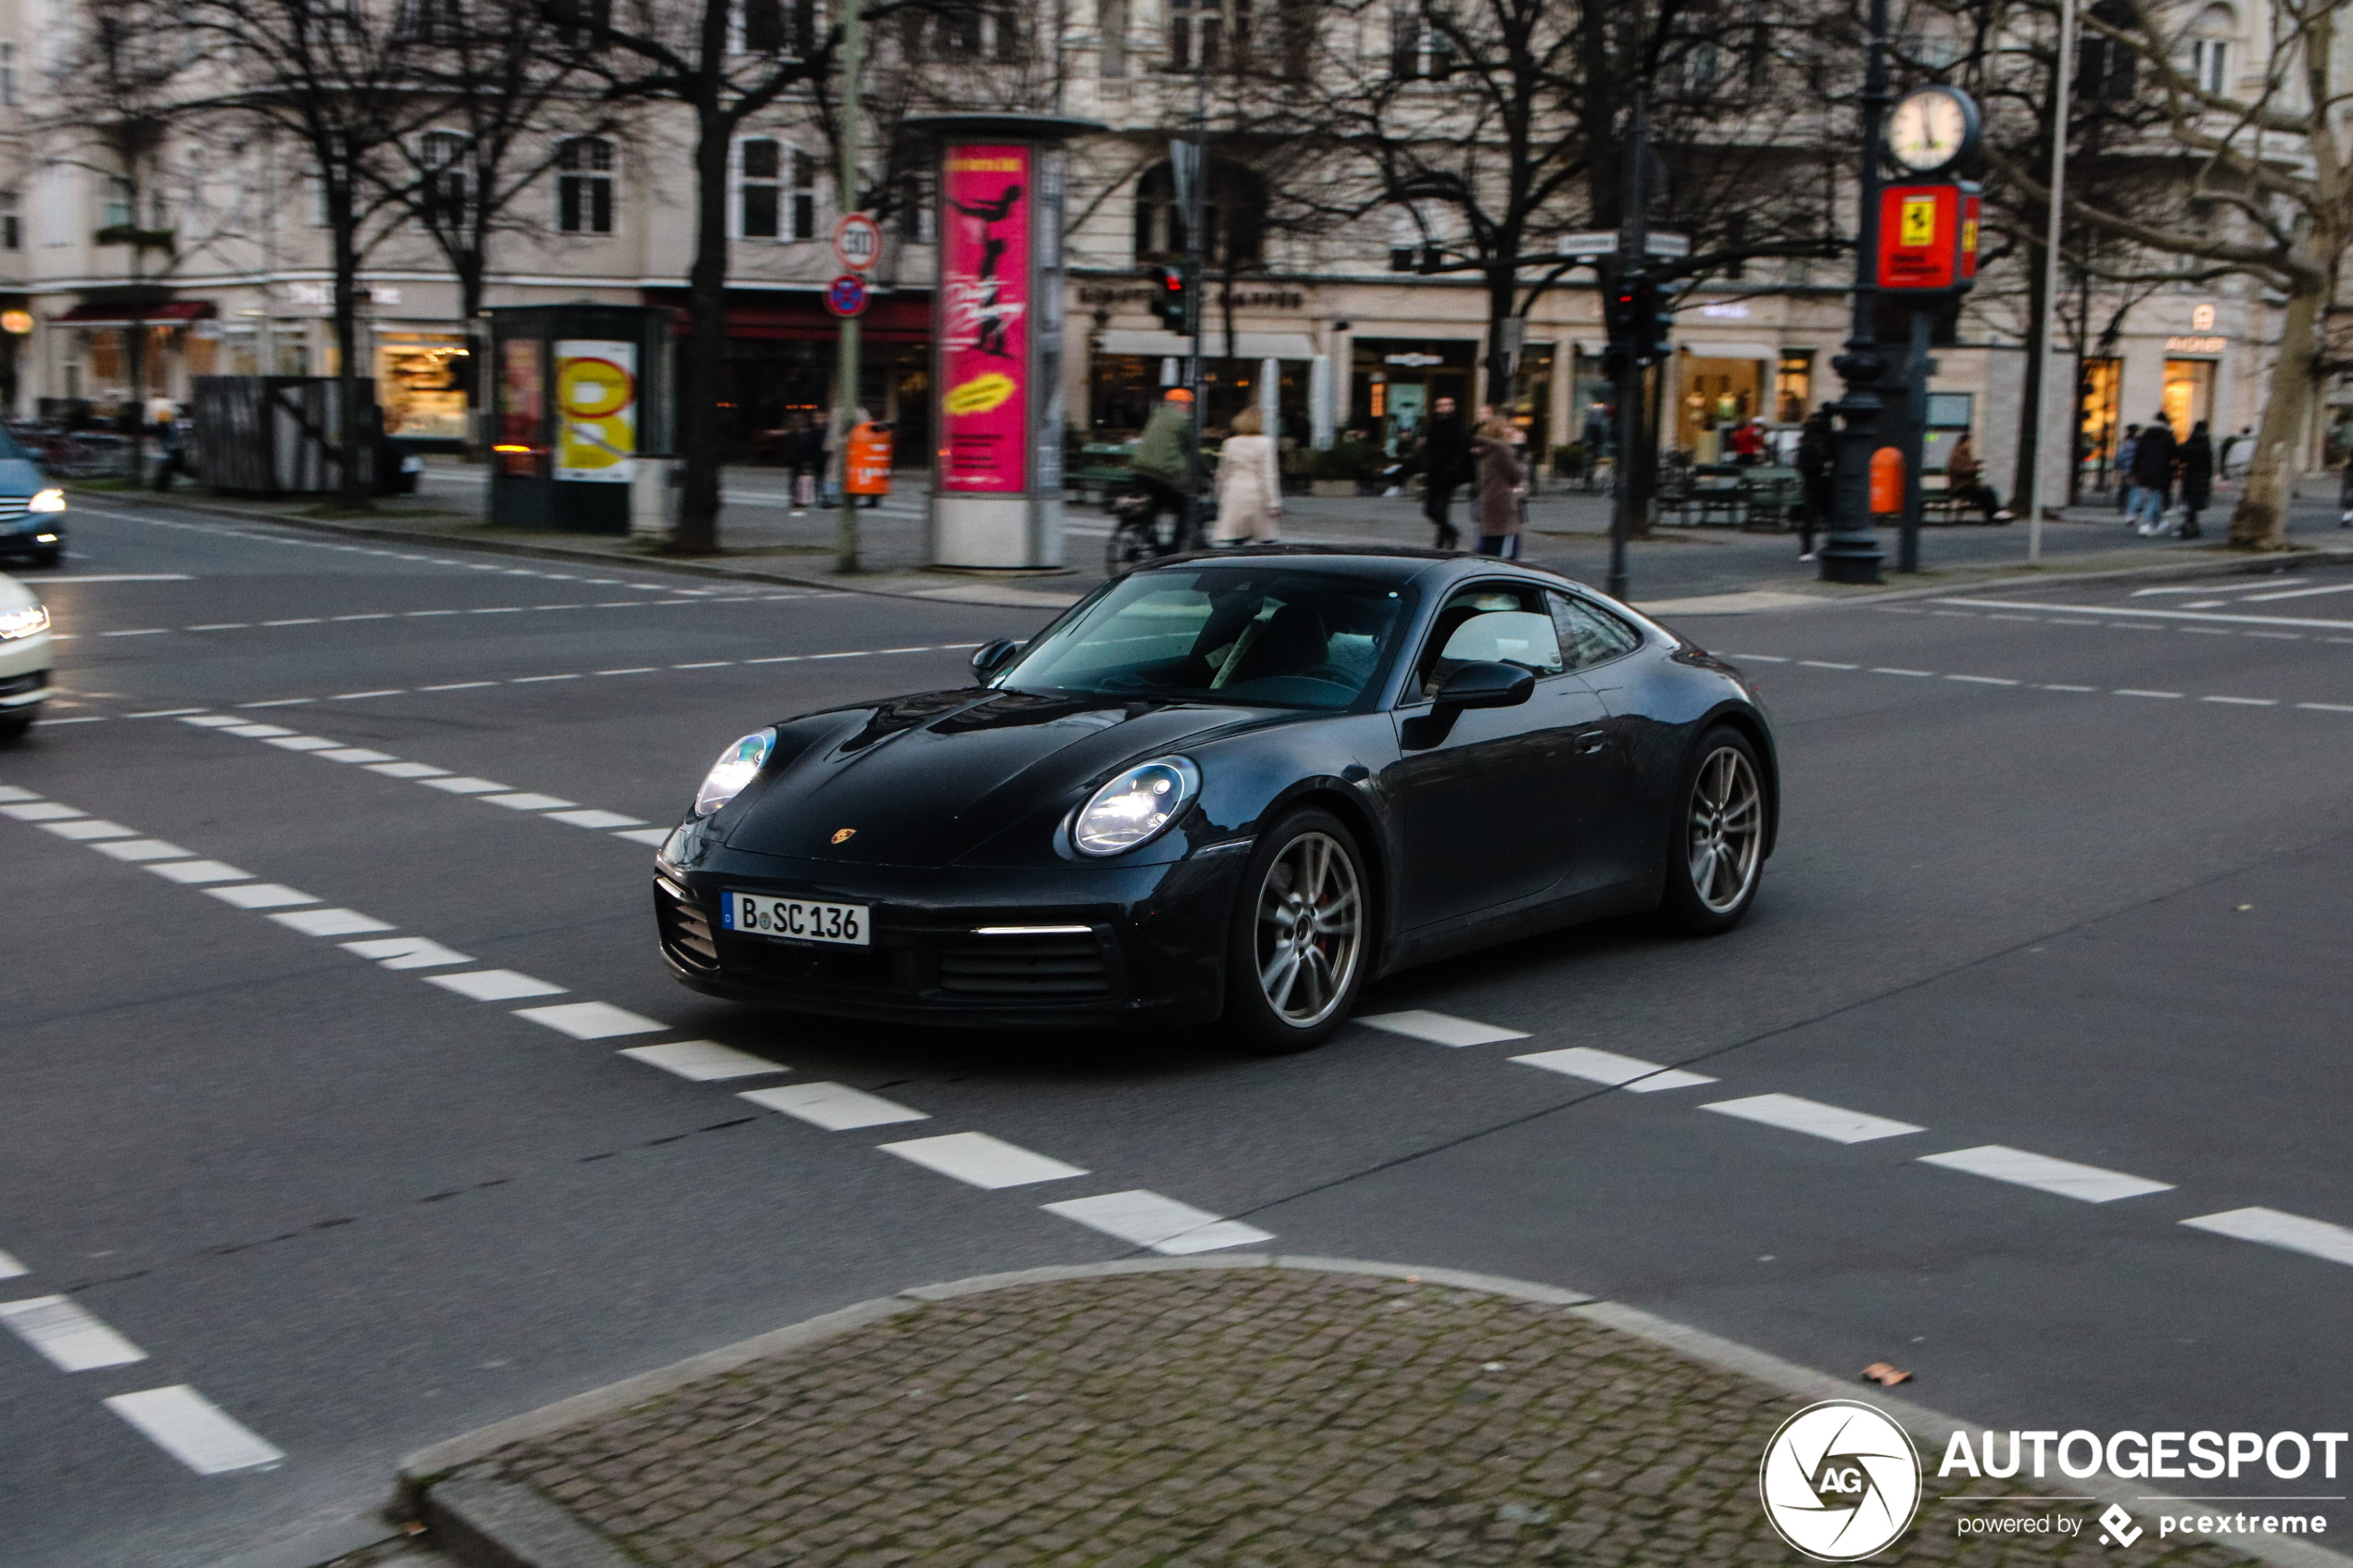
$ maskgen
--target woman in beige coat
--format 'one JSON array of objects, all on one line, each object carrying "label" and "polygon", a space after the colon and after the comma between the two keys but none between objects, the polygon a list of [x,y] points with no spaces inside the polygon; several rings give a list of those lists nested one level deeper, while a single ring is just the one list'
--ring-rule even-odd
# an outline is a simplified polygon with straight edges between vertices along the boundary
[{"label": "woman in beige coat", "polygon": [[1280,478],[1275,442],[1263,433],[1263,418],[1254,406],[1243,408],[1233,420],[1229,437],[1223,443],[1216,477],[1218,509],[1213,543],[1223,546],[1248,540],[1265,545],[1276,542],[1282,506]]},{"label": "woman in beige coat", "polygon": [[1470,445],[1477,463],[1477,494],[1475,509],[1479,535],[1476,552],[1513,559],[1520,558],[1523,529],[1521,508],[1527,474],[1510,438],[1510,426],[1500,418],[1481,421]]}]

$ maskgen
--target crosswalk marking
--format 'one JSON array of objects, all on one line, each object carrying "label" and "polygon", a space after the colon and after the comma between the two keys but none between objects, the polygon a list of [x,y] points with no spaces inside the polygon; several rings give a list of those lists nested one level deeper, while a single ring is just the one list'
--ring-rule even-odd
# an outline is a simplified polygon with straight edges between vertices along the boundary
[{"label": "crosswalk marking", "polygon": [[1504,1029],[1426,1010],[1413,1010],[1390,1013],[1359,1016],[1354,1022],[1388,1032],[1454,1047],[1489,1044],[1529,1037],[1525,1032]]},{"label": "crosswalk marking", "polygon": [[250,874],[220,861],[209,859],[195,859],[147,864],[145,869],[177,883],[188,884],[225,882],[239,882],[251,880]]},{"label": "crosswalk marking", "polygon": [[2101,1203],[2171,1190],[2171,1185],[1998,1145],[1990,1145],[1921,1157],[1921,1161],[2084,1201]]},{"label": "crosswalk marking", "polygon": [[598,1000],[517,1010],[516,1015],[581,1040],[593,1040],[668,1030],[670,1026]]},{"label": "crosswalk marking", "polygon": [[191,1386],[180,1385],[112,1397],[103,1401],[114,1412],[197,1474],[218,1474],[274,1465],[285,1458],[282,1451],[213,1405]]},{"label": "crosswalk marking", "polygon": [[146,1359],[146,1353],[65,1295],[56,1295],[0,1303],[0,1323],[62,1371],[74,1372],[134,1363]]},{"label": "crosswalk marking", "polygon": [[478,1001],[497,1001],[562,994],[568,989],[508,969],[493,969],[424,977],[429,983]]},{"label": "crosswalk marking", "polygon": [[380,963],[387,970],[402,970],[473,962],[472,959],[430,939],[417,936],[400,936],[340,944],[345,950]]},{"label": "crosswalk marking", "polygon": [[1086,1170],[1026,1149],[984,1133],[967,1132],[878,1146],[883,1150],[976,1187],[994,1189],[1070,1178],[1088,1173]]},{"label": "crosswalk marking", "polygon": [[1706,1104],[1703,1110],[1806,1134],[1845,1145],[1922,1132],[1924,1127],[1840,1108],[1795,1096],[1775,1093]]},{"label": "crosswalk marking", "polygon": [[626,1047],[618,1053],[694,1082],[708,1082],[789,1072],[783,1065],[714,1041],[696,1040]]},{"label": "crosswalk marking", "polygon": [[334,936],[393,930],[392,924],[346,908],[327,908],[317,909],[303,909],[271,914],[267,917],[273,922],[308,935],[318,936]]},{"label": "crosswalk marking", "polygon": [[317,897],[282,884],[267,883],[250,883],[235,885],[208,887],[202,890],[209,896],[245,909],[267,909],[321,903]]},{"label": "crosswalk marking", "polygon": [[1182,1256],[1272,1240],[1272,1234],[1243,1223],[1227,1220],[1148,1190],[1137,1189],[1044,1204],[1042,1210],[1164,1255]]},{"label": "crosswalk marking", "polygon": [[1614,1086],[1624,1086],[1631,1092],[1645,1093],[1693,1086],[1718,1082],[1716,1078],[1592,1047],[1572,1047],[1552,1051],[1512,1057],[1514,1062]]}]

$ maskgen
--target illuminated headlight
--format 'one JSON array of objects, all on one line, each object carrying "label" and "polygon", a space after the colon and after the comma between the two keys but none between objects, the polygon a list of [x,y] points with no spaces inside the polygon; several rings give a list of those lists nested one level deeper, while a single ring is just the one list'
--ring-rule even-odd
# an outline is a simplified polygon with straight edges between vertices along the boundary
[{"label": "illuminated headlight", "polygon": [[33,605],[0,611],[0,640],[17,640],[46,631],[51,625],[49,614],[44,605]]},{"label": "illuminated headlight", "polygon": [[741,792],[756,775],[768,758],[777,738],[774,727],[741,737],[723,753],[708,773],[698,793],[693,814],[698,818],[712,814]]},{"label": "illuminated headlight", "polygon": [[67,508],[67,498],[62,489],[51,487],[42,489],[31,497],[28,507],[29,510],[35,513],[63,513]]},{"label": "illuminated headlight", "polygon": [[1084,854],[1099,856],[1114,855],[1135,847],[1162,834],[1200,789],[1200,772],[1189,759],[1174,757],[1155,759],[1125,771],[1100,787],[1079,813],[1072,830],[1075,847]]}]

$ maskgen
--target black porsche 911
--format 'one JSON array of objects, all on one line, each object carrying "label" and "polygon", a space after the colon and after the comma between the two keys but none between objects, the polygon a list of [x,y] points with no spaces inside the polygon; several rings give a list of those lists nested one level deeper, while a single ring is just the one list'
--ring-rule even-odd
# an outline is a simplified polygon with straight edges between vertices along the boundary
[{"label": "black porsche 911", "polygon": [[655,897],[661,950],[680,979],[698,991],[826,1014],[980,1026],[1225,1023],[1239,1043],[1265,1051],[1304,1048],[1338,1026],[1367,979],[1452,953],[1593,917],[1651,909],[1694,935],[1728,931],[1747,912],[1775,839],[1779,784],[1771,730],[1746,678],[1673,633],[1566,578],[1510,562],[1426,552],[1272,547],[1178,558],[1105,584],[1026,645],[995,641],[973,655],[974,685],[808,713],[746,735],[724,752],[658,858]]}]

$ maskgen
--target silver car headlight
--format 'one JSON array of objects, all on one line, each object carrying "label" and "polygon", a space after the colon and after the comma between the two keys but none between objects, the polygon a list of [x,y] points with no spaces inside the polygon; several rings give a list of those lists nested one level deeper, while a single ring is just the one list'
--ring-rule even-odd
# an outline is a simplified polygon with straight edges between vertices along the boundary
[{"label": "silver car headlight", "polygon": [[51,624],[49,613],[44,605],[35,604],[0,611],[0,641],[22,639],[48,630]]},{"label": "silver car headlight", "polygon": [[709,771],[698,791],[693,815],[698,818],[709,816],[723,807],[750,783],[770,756],[777,737],[777,732],[772,727],[743,736],[724,751]]},{"label": "silver car headlight", "polygon": [[1071,830],[1075,848],[1094,857],[1118,854],[1146,843],[1165,830],[1199,791],[1201,775],[1195,764],[1181,756],[1156,759],[1121,772],[1096,791],[1078,814]]},{"label": "silver car headlight", "polygon": [[67,508],[67,498],[61,488],[50,487],[38,491],[31,498],[28,505],[28,510],[36,513],[63,513]]}]

